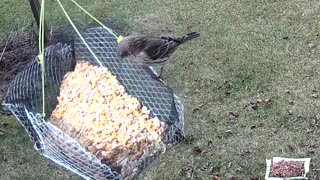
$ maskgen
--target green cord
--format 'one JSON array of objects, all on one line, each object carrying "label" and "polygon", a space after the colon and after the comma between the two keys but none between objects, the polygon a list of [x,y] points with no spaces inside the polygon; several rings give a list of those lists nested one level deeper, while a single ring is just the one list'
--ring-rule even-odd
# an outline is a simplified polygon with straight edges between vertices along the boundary
[{"label": "green cord", "polygon": [[77,28],[74,24],[66,11],[60,1],[61,0],[57,0],[59,4],[65,15],[69,21],[71,25],[72,25],[74,29],[77,33],[86,46],[90,52],[94,57],[101,67],[104,67],[100,60],[99,60],[91,49],[89,45],[86,42],[82,36]]},{"label": "green cord", "polygon": [[40,17],[39,34],[39,53],[38,58],[41,65],[41,69],[42,87],[42,114],[39,114],[38,112],[37,116],[40,117],[45,118],[45,66],[44,61],[45,57],[44,50],[44,19],[45,13],[44,15],[45,0],[42,0],[41,3]]},{"label": "green cord", "polygon": [[120,43],[123,39],[123,38],[120,34],[119,38],[111,29],[107,27],[96,18],[86,10],[74,0],[70,0],[76,5],[89,16],[99,24],[110,33],[115,37],[117,38],[117,42]]},{"label": "green cord", "polygon": [[[42,0],[41,3],[40,17],[39,34],[39,53],[38,58],[41,65],[41,69],[42,87],[42,114],[37,114],[38,117],[40,117],[44,118],[46,116],[45,111],[45,60],[44,37],[44,30],[45,4],[45,0]],[[107,27],[96,18],[92,15],[74,0],[70,0],[89,16],[99,24],[117,39],[117,42],[120,43],[123,39],[122,35],[118,36],[111,30],[111,29]],[[94,53],[84,39],[70,18],[60,1],[61,0],[57,0],[59,4],[70,23],[73,27],[90,52],[94,57],[100,65],[102,67],[104,67],[100,61],[98,59]]]}]

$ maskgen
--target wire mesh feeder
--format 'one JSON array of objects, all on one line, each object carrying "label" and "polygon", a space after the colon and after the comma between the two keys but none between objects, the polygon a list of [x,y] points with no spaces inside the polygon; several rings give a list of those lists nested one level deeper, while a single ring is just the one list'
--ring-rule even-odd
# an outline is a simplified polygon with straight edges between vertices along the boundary
[{"label": "wire mesh feeder", "polygon": [[[3,104],[8,107],[18,120],[25,128],[34,144],[35,149],[42,155],[62,166],[86,179],[123,179],[121,169],[116,169],[89,152],[75,139],[62,131],[58,127],[47,121],[51,114],[58,104],[57,96],[59,96],[61,83],[67,73],[74,70],[76,63],[76,59],[84,60],[93,65],[98,65],[98,63],[80,39],[76,38],[73,47],[69,45],[56,44],[46,48],[45,65],[45,73],[46,109],[46,119],[39,118],[36,114],[42,111],[41,87],[41,69],[37,58],[21,72],[17,75],[10,87],[7,95]],[[162,138],[162,142],[169,148],[174,146],[183,139],[184,120],[183,111],[183,107],[178,98],[170,88],[162,82],[154,78],[158,76],[152,68],[147,68],[137,65],[126,59],[119,59],[116,54],[117,42],[111,34],[101,27],[94,27],[86,30],[82,35],[96,56],[109,71],[116,76],[119,82],[124,86],[127,93],[132,96],[138,98],[139,102],[150,110],[150,116],[153,118],[157,117],[161,121],[165,122],[166,126],[165,132]],[[140,172],[153,162],[160,154],[162,150],[157,149],[152,155],[144,156],[137,161],[137,166],[131,177],[127,175],[126,179],[136,178]]]}]

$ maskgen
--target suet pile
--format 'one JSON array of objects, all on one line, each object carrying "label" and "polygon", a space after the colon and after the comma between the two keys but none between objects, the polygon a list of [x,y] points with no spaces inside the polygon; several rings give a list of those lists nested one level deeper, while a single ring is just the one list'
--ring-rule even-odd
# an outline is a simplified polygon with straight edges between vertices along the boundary
[{"label": "suet pile", "polygon": [[86,62],[78,61],[74,71],[66,74],[60,88],[60,94],[58,98],[59,103],[53,112],[49,121],[76,140],[88,151],[95,155],[98,159],[116,169],[120,169],[119,171],[124,179],[130,179],[138,173],[138,167],[142,159],[158,151],[156,146],[161,140],[162,135],[166,128],[165,123],[156,118],[150,118],[148,109],[144,106],[142,108],[138,99],[127,94],[124,87],[118,81],[115,76],[103,68],[94,66]]}]

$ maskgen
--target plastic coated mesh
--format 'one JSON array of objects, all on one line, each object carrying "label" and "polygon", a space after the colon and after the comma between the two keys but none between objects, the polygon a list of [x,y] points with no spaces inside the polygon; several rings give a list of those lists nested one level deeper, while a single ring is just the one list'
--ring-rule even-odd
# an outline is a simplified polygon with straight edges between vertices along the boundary
[{"label": "plastic coated mesh", "polygon": [[[97,58],[107,67],[112,74],[116,75],[118,79],[125,88],[129,94],[135,96],[141,101],[143,105],[148,107],[148,109],[152,109],[152,117],[156,116],[163,121],[171,125],[178,119],[178,113],[174,105],[174,95],[172,90],[161,82],[154,79],[157,78],[149,68],[144,68],[127,59],[122,60],[117,57],[116,52],[117,43],[115,37],[102,28],[90,28],[83,35],[86,41],[92,49]],[[89,51],[80,39],[76,39],[75,44],[76,54],[76,58],[88,60],[90,63],[98,65],[96,60],[94,59]]]},{"label": "plastic coated mesh", "polygon": [[[25,128],[39,153],[58,164],[79,175],[86,179],[122,179],[121,175],[116,171],[99,161],[96,157],[89,153],[75,140],[50,123],[41,118],[36,117],[35,114],[42,112],[41,85],[41,70],[37,58],[32,63],[16,76],[10,87],[4,103],[21,123]],[[98,27],[89,29],[82,33],[85,39],[95,54],[102,63],[112,74],[116,75],[121,84],[125,87],[127,93],[138,98],[142,105],[147,106],[151,111],[151,117],[157,117],[162,121],[166,122],[168,126],[163,140],[168,147],[172,147],[183,139],[183,107],[178,98],[169,87],[162,82],[155,79],[156,75],[152,68],[147,68],[137,65],[126,59],[119,59],[116,54],[116,49],[117,45],[114,37],[102,28]],[[46,49],[45,64],[46,69],[45,74],[46,106],[46,118],[50,117],[52,111],[58,103],[57,98],[59,94],[59,88],[65,74],[70,71],[73,71],[75,64],[74,53],[77,59],[87,61],[94,65],[99,65],[81,40],[76,38],[74,45],[74,50],[71,46],[58,44],[51,46]],[[140,172],[155,160],[160,152],[141,160],[138,171]]]}]

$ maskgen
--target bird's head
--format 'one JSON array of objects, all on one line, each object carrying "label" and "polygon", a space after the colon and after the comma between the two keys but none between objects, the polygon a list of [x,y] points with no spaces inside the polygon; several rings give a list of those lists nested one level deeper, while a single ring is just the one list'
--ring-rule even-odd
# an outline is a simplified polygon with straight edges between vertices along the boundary
[{"label": "bird's head", "polygon": [[118,48],[118,52],[117,52],[119,57],[122,58],[124,58],[130,55],[128,51],[127,50],[119,49]]},{"label": "bird's head", "polygon": [[130,54],[127,47],[124,45],[120,43],[118,46],[117,50],[117,54],[120,58],[124,58],[130,55]]},{"label": "bird's head", "polygon": [[122,40],[122,41],[118,43],[117,54],[120,58],[124,58],[130,55],[129,51],[128,50],[127,44],[125,40]]}]

